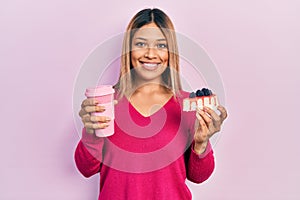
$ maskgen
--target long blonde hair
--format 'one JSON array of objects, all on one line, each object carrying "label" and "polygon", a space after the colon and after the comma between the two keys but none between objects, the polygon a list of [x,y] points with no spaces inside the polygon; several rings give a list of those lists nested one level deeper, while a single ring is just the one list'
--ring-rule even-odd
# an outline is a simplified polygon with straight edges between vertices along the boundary
[{"label": "long blonde hair", "polygon": [[177,43],[176,36],[173,24],[168,16],[164,12],[159,9],[155,8],[156,9],[145,9],[138,12],[131,20],[127,27],[126,32],[124,36],[123,43],[121,59],[121,63],[120,76],[118,82],[114,87],[117,90],[118,98],[122,98],[124,95],[128,96],[132,93],[135,88],[134,82],[133,68],[131,64],[131,45],[132,39],[137,30],[143,26],[151,23],[155,23],[164,35],[167,41],[168,46],[169,60],[168,67],[162,75],[162,78],[166,87],[172,92],[175,97],[180,95],[179,91],[182,89],[179,74],[179,61],[178,48]]}]

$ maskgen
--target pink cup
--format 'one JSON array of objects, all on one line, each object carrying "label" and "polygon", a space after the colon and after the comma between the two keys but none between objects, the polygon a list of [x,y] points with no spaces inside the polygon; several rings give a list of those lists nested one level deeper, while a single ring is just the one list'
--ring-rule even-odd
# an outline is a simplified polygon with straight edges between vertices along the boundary
[{"label": "pink cup", "polygon": [[114,92],[115,92],[111,85],[101,85],[94,88],[87,88],[85,94],[86,98],[95,98],[99,103],[98,105],[106,107],[104,112],[96,112],[92,113],[92,115],[99,116],[106,116],[110,118],[112,120],[108,122],[109,126],[103,129],[96,129],[95,134],[99,137],[106,137],[114,134]]}]

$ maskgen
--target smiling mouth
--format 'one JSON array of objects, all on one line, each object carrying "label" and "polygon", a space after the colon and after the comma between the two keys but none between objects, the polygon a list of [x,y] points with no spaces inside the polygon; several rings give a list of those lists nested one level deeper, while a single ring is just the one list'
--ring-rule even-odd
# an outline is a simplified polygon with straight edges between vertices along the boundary
[{"label": "smiling mouth", "polygon": [[139,62],[143,65],[142,66],[144,69],[152,71],[157,69],[160,65],[160,63],[155,63],[141,62],[141,61]]}]

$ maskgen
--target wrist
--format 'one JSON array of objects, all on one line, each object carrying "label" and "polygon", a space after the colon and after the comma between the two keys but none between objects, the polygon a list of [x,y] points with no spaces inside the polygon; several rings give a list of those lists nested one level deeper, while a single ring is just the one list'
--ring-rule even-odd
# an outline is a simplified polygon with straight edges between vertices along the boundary
[{"label": "wrist", "polygon": [[194,147],[194,151],[199,155],[205,152],[206,148],[208,144],[208,141],[200,143],[196,143],[195,141]]}]

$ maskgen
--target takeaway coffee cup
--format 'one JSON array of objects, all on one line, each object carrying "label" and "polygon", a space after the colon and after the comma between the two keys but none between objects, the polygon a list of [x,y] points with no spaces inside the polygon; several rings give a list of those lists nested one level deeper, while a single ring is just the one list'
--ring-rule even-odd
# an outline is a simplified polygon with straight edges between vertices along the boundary
[{"label": "takeaway coffee cup", "polygon": [[110,118],[112,120],[108,122],[109,126],[103,129],[96,129],[95,132],[96,136],[101,137],[105,137],[110,136],[114,134],[114,92],[115,92],[111,85],[102,85],[92,88],[87,88],[85,94],[86,98],[94,98],[98,101],[98,105],[105,107],[105,111],[103,112],[93,112],[92,115],[99,116],[106,116]]}]

